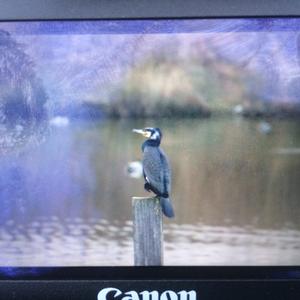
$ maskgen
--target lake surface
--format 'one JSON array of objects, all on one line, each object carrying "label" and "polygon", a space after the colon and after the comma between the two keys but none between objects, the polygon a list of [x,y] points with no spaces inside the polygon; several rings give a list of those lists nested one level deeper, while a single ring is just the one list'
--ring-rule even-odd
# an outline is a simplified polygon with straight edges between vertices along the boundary
[{"label": "lake surface", "polygon": [[0,266],[10,266],[133,265],[131,196],[149,196],[143,189],[143,180],[129,177],[126,173],[126,163],[141,159],[141,145],[143,138],[131,132],[132,128],[151,126],[161,127],[164,135],[162,147],[169,157],[172,168],[173,187],[172,194],[176,216],[174,220],[165,219],[164,231],[165,239],[164,261],[166,265],[300,265],[300,121],[271,120],[272,131],[268,134],[260,132],[260,121],[217,117],[203,120],[135,120],[88,122],[72,122],[68,125],[59,127],[50,126],[37,134],[20,127],[0,132]]}]

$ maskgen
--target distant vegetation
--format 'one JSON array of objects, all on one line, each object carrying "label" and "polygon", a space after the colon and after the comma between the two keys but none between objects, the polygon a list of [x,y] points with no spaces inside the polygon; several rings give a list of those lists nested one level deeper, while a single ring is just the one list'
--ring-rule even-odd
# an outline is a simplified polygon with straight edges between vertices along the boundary
[{"label": "distant vegetation", "polygon": [[105,113],[113,117],[129,118],[134,117],[206,117],[215,114],[233,113],[238,106],[239,113],[246,117],[287,117],[300,115],[300,107],[290,103],[268,101],[255,93],[263,80],[258,73],[251,73],[220,57],[203,52],[200,58],[191,57],[184,59],[175,59],[165,55],[156,55],[143,61],[128,71],[120,85],[111,95],[109,101],[100,104]]},{"label": "distant vegetation", "polygon": [[153,57],[131,69],[125,77],[120,87],[112,94],[111,99],[104,107],[105,110],[109,115],[117,117],[170,117],[174,116],[197,117],[209,116],[212,111],[218,111],[231,110],[231,107],[241,102],[241,98],[245,100],[245,90],[240,78],[240,73],[238,69],[228,63],[210,60],[203,61],[189,60],[172,60],[165,57]]},{"label": "distant vegetation", "polygon": [[191,80],[190,74],[182,67],[175,63],[150,61],[135,68],[128,73],[119,89],[112,94],[112,98],[105,109],[110,115],[118,117],[152,117],[193,116],[206,116],[210,114],[207,104],[203,96],[197,92],[197,88]]},{"label": "distant vegetation", "polygon": [[109,116],[125,118],[130,117],[205,117],[213,113],[232,113],[236,107],[240,107],[240,114],[246,117],[287,117],[300,115],[300,107],[290,103],[268,101],[257,95],[253,85],[260,85],[259,74],[247,72],[231,63],[216,57],[208,57],[204,53],[200,61],[194,58],[183,60],[173,60],[166,57],[153,57],[131,69],[125,77],[119,88],[112,93],[110,101],[101,105]]},{"label": "distant vegetation", "polygon": [[25,52],[22,45],[18,44],[7,32],[0,30],[0,122],[8,124],[34,124],[39,122],[46,116],[45,103],[47,99],[46,93],[41,82],[36,76],[33,62]]},{"label": "distant vegetation", "polygon": [[[199,36],[195,38],[178,36],[170,39],[164,37],[146,38],[140,43],[131,37],[125,52],[117,50],[124,43],[114,37],[109,38],[100,36],[86,37],[61,36],[55,38],[51,35],[47,36],[23,37],[18,40],[25,43],[30,56],[26,54],[24,44],[17,43],[9,33],[0,30],[0,123],[34,123],[42,121],[49,109],[49,116],[64,115],[71,118],[96,119],[105,116],[117,118],[204,117],[212,115],[236,112],[247,117],[300,116],[299,87],[299,78],[287,81],[288,76],[281,72],[279,66],[288,66],[289,61],[281,51],[265,52],[269,50],[261,47],[260,36],[252,37],[254,44],[245,44],[239,56],[239,45],[241,36],[233,33],[219,45],[217,39],[210,39]],[[279,38],[271,41],[277,45],[283,43]],[[224,45],[227,39],[232,46],[227,49]],[[264,57],[272,57],[273,64]],[[228,49],[233,47],[235,50],[228,54]],[[43,76],[43,85],[38,77]],[[103,50],[104,42],[108,49]],[[49,97],[46,110],[47,93]],[[288,82],[287,88],[283,82]],[[30,57],[34,58],[34,64]]]}]

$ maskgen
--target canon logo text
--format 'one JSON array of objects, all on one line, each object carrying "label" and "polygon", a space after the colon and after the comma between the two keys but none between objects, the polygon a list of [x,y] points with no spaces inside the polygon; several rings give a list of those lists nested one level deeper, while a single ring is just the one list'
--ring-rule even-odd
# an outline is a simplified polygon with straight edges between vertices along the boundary
[{"label": "canon logo text", "polygon": [[178,292],[175,292],[171,290],[167,290],[161,293],[155,290],[153,291],[144,291],[140,292],[132,291],[123,292],[117,288],[109,287],[101,290],[98,294],[97,300],[112,300],[118,298],[118,300],[197,300],[197,295],[195,290],[187,291],[183,290]]}]

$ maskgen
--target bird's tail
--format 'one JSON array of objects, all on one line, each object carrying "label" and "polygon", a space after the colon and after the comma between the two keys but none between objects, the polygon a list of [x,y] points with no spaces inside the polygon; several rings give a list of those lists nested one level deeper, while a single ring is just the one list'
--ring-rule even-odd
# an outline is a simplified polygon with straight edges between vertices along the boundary
[{"label": "bird's tail", "polygon": [[171,218],[175,216],[173,207],[170,199],[168,198],[166,198],[160,197],[160,201],[162,209],[163,214],[167,217]]}]

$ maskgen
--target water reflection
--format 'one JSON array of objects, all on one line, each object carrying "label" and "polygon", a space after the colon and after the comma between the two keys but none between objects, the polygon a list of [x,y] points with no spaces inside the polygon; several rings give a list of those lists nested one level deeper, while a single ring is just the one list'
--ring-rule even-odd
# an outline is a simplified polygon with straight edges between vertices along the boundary
[{"label": "water reflection", "polygon": [[300,264],[300,208],[299,201],[300,155],[279,155],[277,149],[298,149],[300,145],[300,125],[295,121],[272,121],[272,134],[260,135],[256,122],[239,119],[225,119],[219,118],[210,120],[112,121],[89,123],[72,123],[67,127],[52,128],[45,134],[44,139],[15,151],[3,153],[0,158],[0,265],[131,265],[133,260],[131,222],[131,197],[146,195],[142,180],[125,177],[124,169],[129,161],[139,160],[141,156],[140,147],[142,140],[130,132],[132,128],[156,125],[164,130],[163,147],[170,157],[173,173],[173,196],[176,212],[175,220],[166,220],[165,233],[165,264],[206,264]]},{"label": "water reflection", "polygon": [[[41,218],[29,224],[25,228],[11,221],[5,224],[5,228],[0,230],[1,239],[0,244],[2,251],[0,260],[1,266],[56,266],[60,265],[71,266],[78,265],[83,266],[100,265],[104,266],[119,265],[133,265],[132,226],[131,221],[123,222],[117,222],[95,219],[86,220],[78,218],[72,219],[67,218],[63,222],[56,217],[50,218]],[[165,229],[165,264],[170,265],[258,265],[283,264],[290,265],[300,261],[300,233],[296,230],[265,230],[253,228],[249,228],[218,226],[209,226],[201,223],[195,224],[166,224]]]}]

